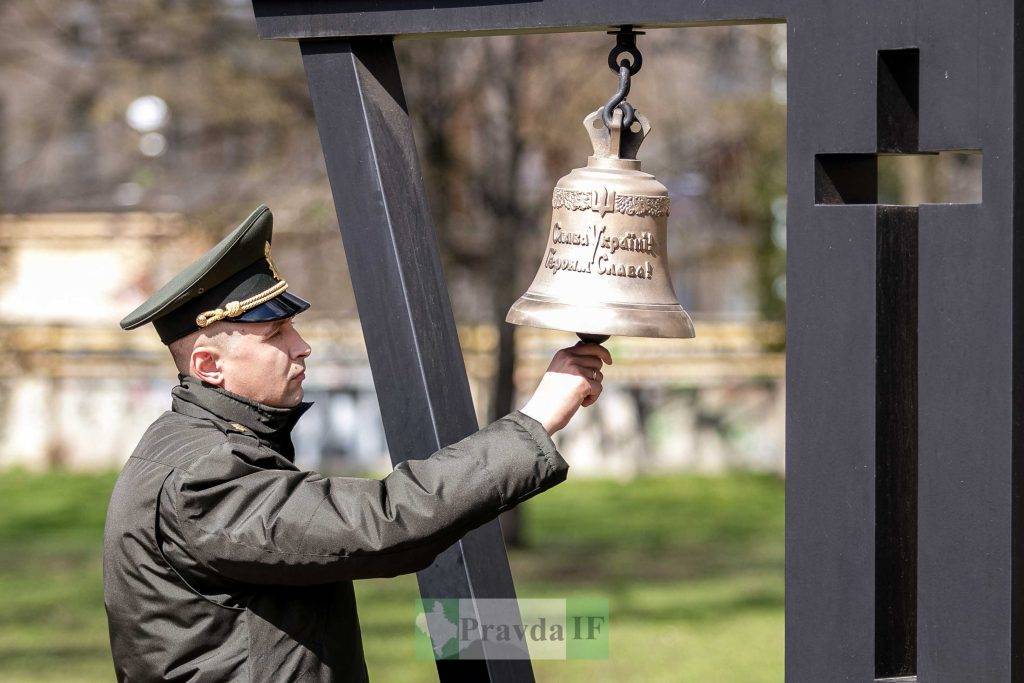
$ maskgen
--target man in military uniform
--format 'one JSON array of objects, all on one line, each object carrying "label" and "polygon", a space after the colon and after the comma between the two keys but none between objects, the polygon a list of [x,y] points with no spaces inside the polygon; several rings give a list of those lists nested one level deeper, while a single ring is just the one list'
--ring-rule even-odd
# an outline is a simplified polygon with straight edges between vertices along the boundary
[{"label": "man in military uniform", "polygon": [[362,680],[367,679],[352,583],[354,579],[393,576],[425,569],[438,554],[470,530],[566,478],[568,467],[549,438],[583,405],[591,405],[601,392],[602,362],[612,362],[604,347],[582,344],[558,352],[528,405],[424,459],[404,461],[382,480],[326,476],[297,469],[289,432],[310,404],[301,402],[305,362],[311,350],[291,322],[310,305],[290,291],[271,261],[272,213],[264,206],[122,321],[125,330],[152,323],[178,365],[180,384],[172,389],[172,407],[151,425],[123,469],[111,497],[105,528],[104,585],[112,652],[119,681]]}]

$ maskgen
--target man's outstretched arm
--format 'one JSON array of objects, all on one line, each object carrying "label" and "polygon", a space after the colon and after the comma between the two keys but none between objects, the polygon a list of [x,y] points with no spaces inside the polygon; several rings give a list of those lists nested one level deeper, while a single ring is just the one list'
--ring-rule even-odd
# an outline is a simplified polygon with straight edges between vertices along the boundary
[{"label": "man's outstretched arm", "polygon": [[177,569],[253,584],[314,584],[349,579],[389,576],[420,570],[465,533],[565,479],[568,468],[549,436],[565,425],[580,405],[591,405],[601,391],[600,360],[608,354],[603,348],[590,345],[559,351],[527,406],[424,459],[402,462],[384,480],[323,476],[316,473],[256,468],[245,444],[231,443],[169,477],[160,496],[160,521],[169,561],[187,565]]}]

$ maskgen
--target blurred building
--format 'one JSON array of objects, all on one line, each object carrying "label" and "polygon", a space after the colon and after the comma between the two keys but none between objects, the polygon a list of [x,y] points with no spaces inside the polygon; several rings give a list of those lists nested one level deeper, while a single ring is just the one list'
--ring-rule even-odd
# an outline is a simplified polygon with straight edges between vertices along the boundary
[{"label": "blurred building", "polygon": [[142,430],[165,405],[168,363],[157,356],[142,337],[118,334],[117,322],[124,313],[200,251],[202,244],[188,237],[180,218],[172,215],[133,213],[10,215],[0,217],[0,333],[5,351],[0,362],[0,465],[92,467],[110,467],[125,457]]},{"label": "blurred building", "polygon": [[[152,330],[125,335],[116,325],[119,318],[209,244],[192,236],[180,218],[168,215],[99,213],[0,217],[0,332],[6,352],[0,365],[0,466],[95,468],[117,467],[123,462],[148,424],[166,407],[176,371]],[[618,359],[601,403],[581,414],[558,439],[578,472],[630,474],[669,469],[719,470],[738,466],[781,471],[784,450],[781,430],[783,355],[763,350],[781,342],[778,325],[708,322],[699,324],[700,337],[688,342],[629,339],[613,339],[609,344]],[[329,321],[312,318],[302,326],[317,352],[309,361],[308,397],[316,403],[295,434],[300,465],[336,471],[380,471],[388,468],[387,450],[358,321]],[[479,416],[486,416],[496,334],[489,326],[462,326],[460,332]],[[535,386],[554,350],[572,340],[558,333],[522,328],[517,383],[523,393]]]},{"label": "blurred building", "polygon": [[[0,333],[5,351],[0,362],[0,467],[99,469],[121,466],[147,425],[169,406],[168,394],[177,374],[167,353],[150,328],[126,335],[116,324],[120,318],[209,245],[174,214],[94,213],[0,216]],[[767,323],[698,321],[698,338],[690,341],[615,338],[608,343],[618,362],[607,373],[605,394],[595,408],[585,409],[557,439],[577,473],[634,474],[674,469],[717,470],[748,467],[780,472],[783,466],[783,353],[765,350],[782,347],[781,327]],[[295,433],[299,465],[313,469],[372,472],[389,470],[387,449],[358,320],[308,317],[300,326],[316,351],[308,362],[307,398],[316,402]],[[459,327],[479,418],[488,414],[486,399],[494,368],[495,329],[485,325]],[[516,382],[523,396],[535,386],[555,350],[574,341],[568,334],[521,328]]]}]

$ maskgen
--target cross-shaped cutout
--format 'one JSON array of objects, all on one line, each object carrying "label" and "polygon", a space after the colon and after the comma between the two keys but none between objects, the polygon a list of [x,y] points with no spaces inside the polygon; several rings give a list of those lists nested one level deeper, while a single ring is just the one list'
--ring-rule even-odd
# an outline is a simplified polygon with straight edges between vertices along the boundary
[{"label": "cross-shaped cutout", "polygon": [[[917,48],[892,50],[883,50],[878,53],[876,116],[877,148],[876,153],[823,153],[815,156],[815,203],[820,204],[877,204],[879,197],[879,164],[893,157],[908,157],[908,161],[922,162],[939,157],[955,156],[965,164],[959,174],[975,176],[966,179],[966,184],[980,189],[980,155],[978,150],[928,151],[919,149],[919,52]],[[959,196],[951,201],[944,198],[935,203],[978,203],[974,201],[962,201]]]},{"label": "cross-shaped cutout", "polygon": [[815,200],[817,204],[876,204],[876,265],[875,558],[875,680],[915,680],[917,644],[917,447],[918,206],[902,204],[878,205],[878,158],[889,155],[936,155],[936,151],[924,151],[919,148],[919,49],[879,50],[877,65],[877,152],[821,154],[815,156]]}]

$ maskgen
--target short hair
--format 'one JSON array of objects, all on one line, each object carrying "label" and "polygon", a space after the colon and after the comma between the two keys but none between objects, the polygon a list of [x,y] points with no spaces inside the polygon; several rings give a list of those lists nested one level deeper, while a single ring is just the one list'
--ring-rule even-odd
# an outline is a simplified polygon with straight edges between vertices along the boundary
[{"label": "short hair", "polygon": [[232,335],[228,324],[221,322],[217,322],[207,328],[196,331],[172,342],[167,345],[179,373],[186,375],[190,374],[191,355],[197,345],[210,345],[222,349],[228,349]]}]

